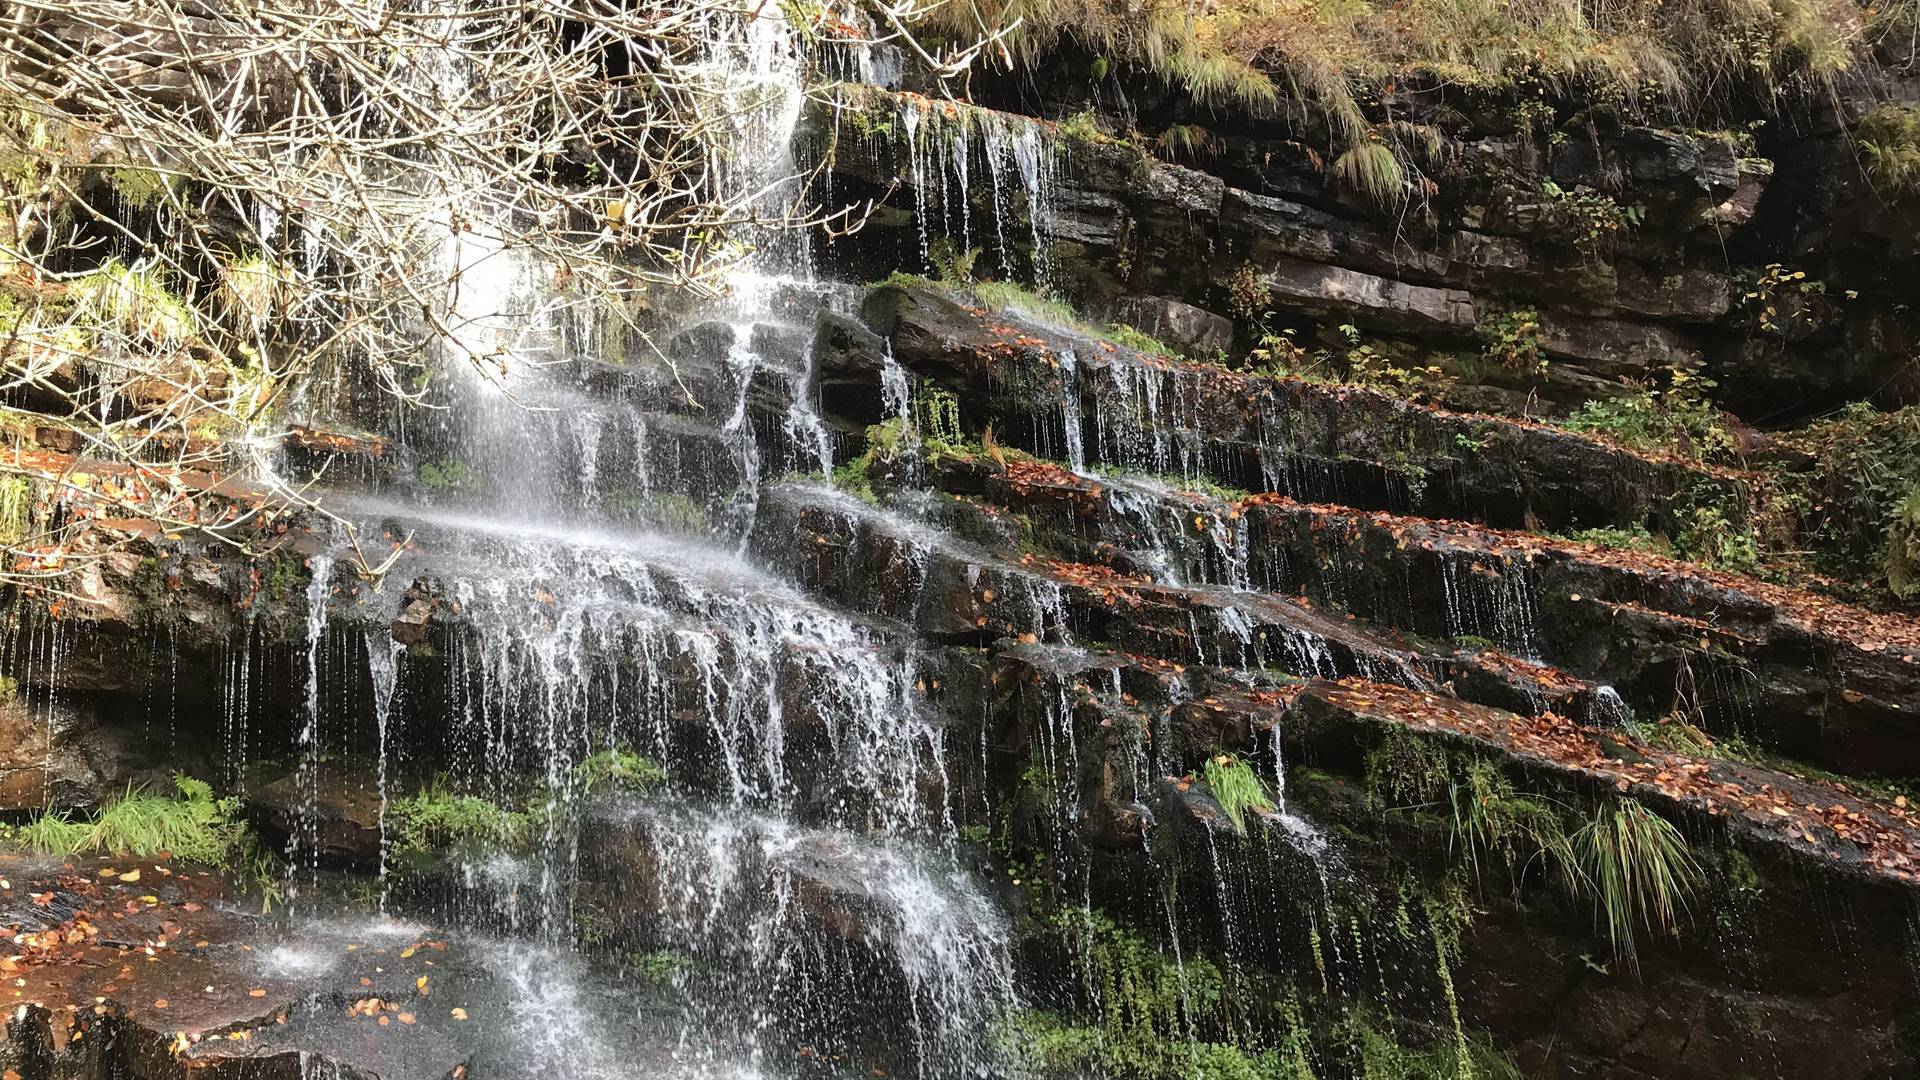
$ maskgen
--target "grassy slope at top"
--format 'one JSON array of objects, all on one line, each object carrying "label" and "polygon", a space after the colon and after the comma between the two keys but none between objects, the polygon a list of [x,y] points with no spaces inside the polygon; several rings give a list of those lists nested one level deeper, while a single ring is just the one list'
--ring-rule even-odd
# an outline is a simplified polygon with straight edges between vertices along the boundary
[{"label": "grassy slope at top", "polygon": [[1363,143],[1369,128],[1359,106],[1368,89],[1408,72],[1424,72],[1453,85],[1482,89],[1584,94],[1625,111],[1666,109],[1678,114],[1712,94],[1765,96],[1797,77],[1824,84],[1848,68],[1867,43],[1911,17],[1910,3],[1865,9],[1847,0],[1543,0],[1526,4],[1497,0],[1221,0],[1202,14],[1183,0],[981,0],[973,5],[944,5],[931,16],[934,30],[965,39],[984,26],[1016,25],[1009,37],[1008,59],[1030,63],[1065,38],[1101,55],[1093,75],[1104,75],[1108,61],[1144,69],[1190,92],[1201,104],[1273,111],[1288,94],[1315,99],[1344,144]]}]

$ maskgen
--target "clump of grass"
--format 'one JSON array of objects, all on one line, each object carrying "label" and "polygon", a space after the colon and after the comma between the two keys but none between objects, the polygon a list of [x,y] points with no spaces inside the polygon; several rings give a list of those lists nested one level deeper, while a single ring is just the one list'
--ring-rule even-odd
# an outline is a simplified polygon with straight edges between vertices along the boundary
[{"label": "clump of grass", "polygon": [[1235,756],[1223,754],[1209,759],[1204,766],[1203,775],[1211,794],[1237,832],[1245,834],[1245,813],[1249,810],[1269,812],[1275,809],[1263,783],[1247,763]]},{"label": "clump of grass", "polygon": [[1393,205],[1402,197],[1405,183],[1405,172],[1394,150],[1383,142],[1369,141],[1348,149],[1334,160],[1332,171],[1337,181],[1353,192],[1381,206]]},{"label": "clump of grass", "polygon": [[574,777],[581,789],[587,792],[610,789],[643,792],[654,788],[665,782],[667,774],[658,764],[648,758],[624,749],[613,749],[593,754],[574,767]]},{"label": "clump of grass", "polygon": [[210,784],[176,773],[172,796],[132,788],[108,805],[91,821],[76,820],[64,811],[50,811],[14,831],[15,840],[33,850],[53,855],[102,854],[117,858],[152,858],[166,856],[201,864],[230,873],[259,892],[263,910],[270,910],[279,898],[280,860],[240,818],[240,801],[235,797],[216,798]]},{"label": "clump of grass", "polygon": [[113,855],[145,858],[167,853],[177,858],[230,870],[248,845],[250,832],[238,816],[240,807],[238,798],[215,798],[208,783],[177,773],[174,779],[177,796],[133,790],[107,806],[92,826],[81,849]]},{"label": "clump of grass", "polygon": [[1005,281],[976,282],[972,290],[975,300],[993,311],[1023,315],[1069,330],[1086,333],[1092,332],[1067,303],[1042,295],[1015,282]]},{"label": "clump of grass", "polygon": [[1465,853],[1477,878],[1481,853],[1497,852],[1513,864],[1525,865],[1535,861],[1544,861],[1548,870],[1570,871],[1576,864],[1575,853],[1563,822],[1561,808],[1557,803],[1519,793],[1495,762],[1478,758],[1450,778],[1447,793],[1453,821],[1452,837],[1456,847]]},{"label": "clump of grass", "polygon": [[1365,92],[1415,72],[1426,72],[1459,86],[1491,94],[1579,96],[1603,109],[1675,120],[1694,114],[1706,99],[1770,98],[1792,87],[1824,90],[1880,37],[1905,32],[1879,9],[1844,0],[1625,0],[1600,5],[1563,0],[1423,0],[1417,4],[1275,3],[1270,0],[1217,0],[1200,13],[1184,0],[979,0],[965,5],[944,4],[930,12],[922,33],[970,41],[982,28],[1017,26],[1004,42],[1006,62],[1031,68],[1068,38],[1100,56],[1100,75],[1113,64],[1149,74],[1190,94],[1200,104],[1271,116],[1287,97],[1318,106],[1332,128],[1336,150],[1367,142],[1367,121],[1357,102]]},{"label": "clump of grass", "polygon": [[1172,124],[1153,140],[1155,148],[1160,155],[1168,160],[1206,161],[1216,158],[1225,150],[1225,143],[1219,136],[1203,126],[1196,124]]},{"label": "clump of grass", "polygon": [[111,259],[96,270],[69,283],[69,294],[92,321],[115,329],[133,339],[156,345],[179,345],[195,338],[198,324],[190,307],[170,290],[157,269],[135,270]]},{"label": "clump of grass", "polygon": [[1620,799],[1598,807],[1592,819],[1572,837],[1583,885],[1592,895],[1616,956],[1637,972],[1638,966],[1635,934],[1640,928],[1655,933],[1676,934],[1690,898],[1704,882],[1704,874],[1683,835],[1669,822],[1634,799]]},{"label": "clump of grass", "polygon": [[1142,352],[1164,355],[1172,355],[1175,351],[1156,338],[1128,324],[1114,324],[1105,335],[1114,343]]},{"label": "clump of grass", "polygon": [[86,842],[92,831],[90,823],[73,821],[64,811],[49,811],[15,830],[15,840],[29,849],[40,853],[65,855],[77,853]]},{"label": "clump of grass", "polygon": [[32,492],[28,480],[22,476],[0,477],[0,543],[14,543],[26,537],[30,517]]},{"label": "clump of grass", "polygon": [[1889,103],[1877,106],[1862,117],[1855,129],[1856,143],[1863,170],[1874,188],[1885,196],[1899,196],[1920,190],[1920,112],[1910,107]]},{"label": "clump of grass", "polygon": [[533,835],[535,824],[533,813],[510,809],[482,797],[455,793],[438,779],[412,796],[394,802],[390,811],[401,851],[422,854],[438,853],[462,845],[509,849],[523,846]]}]

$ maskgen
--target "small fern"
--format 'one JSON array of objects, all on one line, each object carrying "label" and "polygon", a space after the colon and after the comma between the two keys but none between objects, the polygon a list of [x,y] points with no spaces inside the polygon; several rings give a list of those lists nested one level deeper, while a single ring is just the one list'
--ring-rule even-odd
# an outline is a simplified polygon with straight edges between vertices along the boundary
[{"label": "small fern", "polygon": [[1245,812],[1249,809],[1265,812],[1275,809],[1263,783],[1248,764],[1236,757],[1222,754],[1211,759],[1204,765],[1204,778],[1213,797],[1237,832],[1245,834]]},{"label": "small fern", "polygon": [[146,858],[166,853],[181,859],[228,870],[246,847],[250,836],[246,824],[238,818],[239,805],[236,799],[215,799],[209,784],[178,773],[173,780],[179,797],[132,789],[106,807],[90,828],[80,849],[113,855]]}]

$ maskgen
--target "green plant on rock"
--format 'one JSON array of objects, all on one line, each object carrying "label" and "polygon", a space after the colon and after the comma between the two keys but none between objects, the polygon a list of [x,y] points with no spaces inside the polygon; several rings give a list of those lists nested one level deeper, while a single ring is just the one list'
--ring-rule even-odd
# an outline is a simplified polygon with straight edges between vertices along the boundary
[{"label": "green plant on rock", "polygon": [[1336,329],[1349,345],[1344,357],[1347,381],[1404,396],[1412,393],[1424,385],[1443,384],[1448,380],[1446,372],[1437,365],[1407,366],[1363,338],[1361,330],[1355,324],[1342,324]]},{"label": "green plant on rock", "polygon": [[1105,335],[1116,344],[1138,351],[1161,355],[1172,355],[1175,351],[1154,337],[1127,324],[1114,324]]},{"label": "green plant on rock", "polygon": [[1511,866],[1523,868],[1538,861],[1549,872],[1566,872],[1575,865],[1573,848],[1563,822],[1564,808],[1555,802],[1517,791],[1495,762],[1477,758],[1450,776],[1447,793],[1455,848],[1465,854],[1477,878],[1482,854],[1498,854]]},{"label": "green plant on rock", "polygon": [[1573,843],[1586,889],[1590,891],[1616,956],[1637,972],[1639,966],[1634,934],[1643,929],[1651,933],[1677,934],[1691,897],[1704,884],[1703,872],[1684,836],[1668,821],[1636,800],[1623,798],[1598,806],[1591,820],[1574,835]]},{"label": "green plant on rock", "polygon": [[181,346],[197,337],[199,324],[191,307],[170,289],[159,269],[151,267],[137,270],[111,259],[97,269],[69,282],[68,291],[81,315],[88,321],[113,330],[141,344],[160,346]]},{"label": "green plant on rock", "polygon": [[83,821],[74,821],[65,811],[50,811],[40,815],[14,830],[14,839],[28,849],[46,854],[75,854],[82,850],[92,833],[92,825]]},{"label": "green plant on rock", "polygon": [[1542,183],[1542,194],[1567,217],[1575,245],[1589,254],[1596,254],[1621,231],[1639,226],[1645,220],[1645,208],[1641,206],[1623,206],[1607,194],[1583,185],[1568,189],[1550,180]]},{"label": "green plant on rock", "polygon": [[1230,274],[1227,281],[1228,295],[1228,311],[1237,317],[1244,319],[1256,319],[1272,305],[1272,293],[1254,263],[1248,261],[1243,263]]},{"label": "green plant on rock", "polygon": [[1560,423],[1569,430],[1603,435],[1634,449],[1672,453],[1704,460],[1724,459],[1738,444],[1724,417],[1709,395],[1717,383],[1701,372],[1696,364],[1677,364],[1666,369],[1664,385],[1652,382],[1629,383],[1629,392],[1618,397],[1590,400]]},{"label": "green plant on rock", "polygon": [[977,246],[961,252],[953,240],[946,236],[938,236],[929,243],[929,258],[933,265],[937,282],[950,287],[964,287],[973,281],[973,268],[983,249]]},{"label": "green plant on rock", "polygon": [[1062,137],[1072,142],[1084,144],[1094,144],[1120,141],[1103,129],[1099,121],[1098,115],[1091,107],[1077,111],[1059,122],[1056,129]]},{"label": "green plant on rock", "polygon": [[[1825,283],[1808,277],[1806,271],[1790,270],[1776,261],[1746,274],[1738,306],[1752,322],[1753,326],[1762,333],[1780,335],[1805,301],[1825,294]],[[1791,301],[1795,305],[1783,315],[1783,308]]]},{"label": "green plant on rock", "polygon": [[92,821],[76,821],[64,812],[50,811],[19,829],[20,840],[31,848],[50,854],[98,853],[116,857],[154,858],[164,855],[224,870],[242,870],[258,844],[241,817],[238,798],[216,798],[210,786],[200,780],[176,773],[172,795],[131,788],[105,806]]},{"label": "green plant on rock", "polygon": [[1071,331],[1092,333],[1069,304],[1042,295],[1015,282],[1004,281],[976,282],[971,291],[978,302],[991,310],[1022,315]]},{"label": "green plant on rock", "polygon": [[1211,758],[1203,766],[1203,777],[1210,793],[1237,833],[1245,834],[1245,814],[1250,810],[1263,813],[1272,811],[1274,807],[1264,784],[1250,765],[1236,756],[1221,753]]},{"label": "green plant on rock", "polygon": [[1185,160],[1198,162],[1216,158],[1225,150],[1225,143],[1220,137],[1205,127],[1197,124],[1172,124],[1154,139],[1154,148],[1159,155],[1170,161]]},{"label": "green plant on rock", "polygon": [[1874,189],[1886,198],[1910,195],[1920,190],[1920,111],[1911,106],[1885,102],[1868,111],[1855,126],[1856,146],[1864,173]]},{"label": "green plant on rock", "polygon": [[691,967],[692,960],[682,953],[664,949],[629,954],[625,966],[632,974],[654,985],[664,987],[672,985],[677,974]]},{"label": "green plant on rock", "polygon": [[509,809],[487,799],[453,792],[443,780],[437,779],[421,791],[391,804],[390,816],[401,852],[432,854],[467,845],[493,849],[516,849],[533,837],[536,816],[529,812]]},{"label": "green plant on rock", "polygon": [[584,791],[617,790],[641,792],[649,791],[665,782],[667,774],[657,763],[643,756],[624,749],[613,749],[598,752],[581,761],[573,770],[576,783]]},{"label": "green plant on rock", "polygon": [[1682,513],[1672,541],[1673,553],[1680,558],[1735,572],[1750,573],[1758,568],[1760,561],[1758,540],[1750,529],[1733,522],[1722,507],[1711,505],[1692,507]]},{"label": "green plant on rock", "polygon": [[1218,968],[1206,959],[1191,955],[1178,962],[1147,942],[1140,934],[1091,909],[1075,908],[1056,913],[1050,923],[1064,935],[1070,954],[1084,958],[1086,987],[1098,1010],[1098,1026],[1075,1026],[1049,1014],[1029,1013],[1017,1018],[1010,1034],[1019,1055],[1041,1059],[1051,1070],[1095,1066],[1110,1073],[1144,1080],[1193,1076],[1243,1076],[1260,1074],[1220,1070],[1225,1061],[1253,1057],[1228,1047],[1191,1041],[1188,1033],[1217,1024],[1224,1002],[1224,982]]},{"label": "green plant on rock", "polygon": [[1642,524],[1636,523],[1627,528],[1601,527],[1578,530],[1567,534],[1568,539],[1596,546],[1623,550],[1665,554],[1668,548]]},{"label": "green plant on rock", "polygon": [[1888,533],[1888,540],[1885,558],[1887,582],[1894,595],[1904,600],[1920,597],[1920,487],[1916,489],[1896,507]]},{"label": "green plant on rock", "polygon": [[1366,754],[1363,773],[1368,804],[1381,811],[1411,809],[1433,804],[1448,791],[1452,775],[1452,764],[1445,750],[1428,740],[1417,737],[1396,728],[1391,730]]},{"label": "green plant on rock", "polygon": [[929,380],[921,380],[913,396],[913,417],[915,431],[922,443],[937,449],[956,449],[965,447],[966,441],[960,418],[959,400],[954,393]]},{"label": "green plant on rock", "polygon": [[1256,373],[1274,377],[1291,377],[1318,380],[1329,379],[1330,359],[1325,350],[1311,351],[1297,342],[1294,328],[1273,329],[1263,316],[1256,344],[1249,352],[1246,360],[1248,368]]},{"label": "green plant on rock", "polygon": [[25,539],[28,533],[32,506],[32,487],[24,476],[0,476],[0,543],[13,544]]},{"label": "green plant on rock", "polygon": [[146,210],[156,207],[173,191],[176,177],[158,170],[129,164],[114,167],[107,174],[109,186],[129,207]]},{"label": "green plant on rock", "polygon": [[[1874,587],[1890,586],[1895,523],[1911,494],[1920,490],[1920,407],[1882,413],[1866,403],[1853,403],[1834,416],[1780,439],[1785,445],[1812,458],[1810,470],[1773,470],[1765,476],[1769,501],[1785,520],[1775,528],[1808,549],[1817,570]],[[1901,539],[1912,535],[1909,526]]]},{"label": "green plant on rock", "polygon": [[1483,355],[1490,361],[1508,370],[1524,374],[1541,374],[1547,369],[1547,362],[1541,347],[1542,327],[1538,311],[1528,305],[1500,310],[1477,328],[1483,344]]},{"label": "green plant on rock", "polygon": [[1332,164],[1332,174],[1340,184],[1356,194],[1380,206],[1392,206],[1403,197],[1406,184],[1405,171],[1393,148],[1376,136],[1371,140],[1352,147],[1338,156]]},{"label": "green plant on rock", "polygon": [[420,465],[418,471],[419,480],[428,487],[437,491],[454,491],[470,487],[477,478],[475,473],[463,463],[455,459],[449,458],[438,462],[427,462]]},{"label": "green plant on rock", "polygon": [[165,852],[182,859],[229,870],[244,847],[249,832],[239,817],[239,799],[216,799],[209,784],[177,773],[174,779],[177,797],[132,790],[106,807],[94,823],[84,846],[85,850],[147,858]]},{"label": "green plant on rock", "polygon": [[1389,734],[1367,757],[1368,800],[1386,809],[1419,811],[1442,797],[1450,814],[1452,843],[1476,878],[1482,873],[1481,857],[1498,854],[1515,873],[1537,864],[1569,895],[1590,901],[1616,958],[1637,971],[1636,932],[1676,933],[1693,894],[1702,886],[1705,877],[1685,838],[1670,822],[1629,797],[1602,801],[1584,818],[1566,804],[1544,796],[1517,791],[1495,762],[1482,758],[1464,758],[1397,730]]}]

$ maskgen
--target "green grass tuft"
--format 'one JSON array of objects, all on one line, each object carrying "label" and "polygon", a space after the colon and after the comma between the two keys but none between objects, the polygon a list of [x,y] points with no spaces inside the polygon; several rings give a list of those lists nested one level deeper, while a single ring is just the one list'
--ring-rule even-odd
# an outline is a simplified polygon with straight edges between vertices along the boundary
[{"label": "green grass tuft", "polygon": [[1353,192],[1381,206],[1393,205],[1403,197],[1406,180],[1404,170],[1392,148],[1382,142],[1369,141],[1348,149],[1334,161],[1332,170],[1336,180]]},{"label": "green grass tuft", "polygon": [[1203,770],[1204,778],[1210,792],[1237,832],[1245,833],[1245,815],[1248,810],[1269,812],[1275,809],[1263,783],[1248,764],[1235,756],[1222,754],[1207,760]]},{"label": "green grass tuft", "polygon": [[1916,489],[1896,507],[1888,533],[1888,546],[1885,558],[1888,585],[1894,595],[1904,600],[1920,597],[1920,489]]},{"label": "green grass tuft", "polygon": [[1669,822],[1633,799],[1620,799],[1597,808],[1591,821],[1572,837],[1585,888],[1591,892],[1615,955],[1635,971],[1639,970],[1635,934],[1642,929],[1652,933],[1676,934],[1691,897],[1704,884],[1704,874],[1683,835]]},{"label": "green grass tuft", "polygon": [[45,854],[67,855],[77,853],[86,842],[92,831],[90,823],[73,821],[65,812],[49,811],[17,829],[14,836],[21,844],[31,850]]},{"label": "green grass tuft", "polygon": [[667,775],[663,768],[650,759],[623,749],[614,749],[593,754],[574,767],[574,775],[577,783],[587,792],[610,789],[643,792],[650,790],[665,782]]},{"label": "green grass tuft", "polygon": [[511,810],[482,797],[454,793],[439,779],[416,794],[393,803],[389,814],[395,826],[401,851],[422,854],[439,853],[458,846],[511,849],[523,846],[534,834],[535,816],[532,812]]}]

